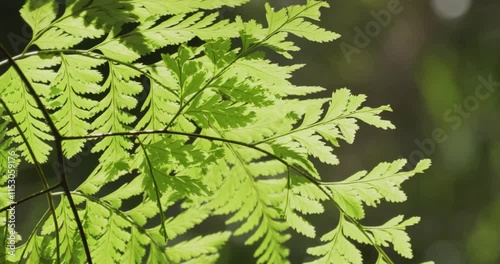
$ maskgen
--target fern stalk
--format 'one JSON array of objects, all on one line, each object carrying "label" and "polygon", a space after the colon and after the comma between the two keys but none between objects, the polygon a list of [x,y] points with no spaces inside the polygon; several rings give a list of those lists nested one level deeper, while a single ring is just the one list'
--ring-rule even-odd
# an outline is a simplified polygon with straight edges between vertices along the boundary
[{"label": "fern stalk", "polygon": [[[39,176],[43,186],[44,190],[36,194],[27,197],[16,202],[17,205],[25,201],[31,200],[33,198],[39,195],[46,194],[48,204],[53,220],[55,226],[58,226],[58,222],[56,213],[54,200],[50,194],[51,190],[61,187],[61,182],[52,187],[50,187],[41,167],[40,163],[37,160],[33,150],[29,144],[22,130],[19,125],[14,116],[3,99],[0,98],[0,103],[11,119],[22,138],[27,147],[30,154],[33,159],[37,173]],[[10,59],[9,55],[3,47],[4,46],[0,45],[0,50]],[[58,263],[60,263],[60,251],[58,246],[56,252]],[[56,244],[59,245],[59,234],[57,229],[56,232]],[[0,212],[7,210],[11,206],[6,206],[0,210]],[[36,232],[36,228],[33,233],[34,235]]]},{"label": "fern stalk", "polygon": [[[7,58],[16,71],[23,82],[31,93],[51,130],[55,139],[55,146],[58,162],[59,175],[60,181],[59,183],[64,190],[70,203],[76,221],[87,259],[88,263],[93,264],[84,229],[78,214],[76,206],[71,196],[71,192],[68,185],[68,181],[64,166],[64,159],[62,147],[62,137],[52,120],[46,108],[36,93],[31,83],[19,66],[12,58],[2,45],[0,45],[0,49]],[[35,157],[34,153],[28,143],[27,145],[31,156]],[[23,139],[27,143],[26,139],[23,135],[18,125],[17,128],[20,132]],[[52,200],[49,201],[52,210],[55,208]],[[44,185],[45,189],[49,188],[47,183],[45,180]],[[6,106],[5,101],[1,101],[5,108]],[[38,164],[39,171],[42,172],[40,167]],[[12,114],[10,112],[11,118],[13,118]],[[53,211],[55,220],[55,211]],[[58,225],[56,223],[56,231]],[[58,259],[60,253],[58,251]]]}]

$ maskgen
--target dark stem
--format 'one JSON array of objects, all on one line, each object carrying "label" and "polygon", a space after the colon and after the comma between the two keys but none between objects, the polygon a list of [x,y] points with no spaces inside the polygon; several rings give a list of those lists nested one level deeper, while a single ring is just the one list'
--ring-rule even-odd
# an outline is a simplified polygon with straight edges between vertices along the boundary
[{"label": "dark stem", "polygon": [[[28,245],[30,245],[29,244],[33,238],[33,237],[37,235],[36,232],[42,224],[47,216],[47,215],[49,212],[49,210],[47,210],[39,220],[35,226],[34,228],[35,232],[32,232],[29,236],[25,244]],[[20,257],[20,260],[24,259],[25,254],[27,253],[29,247],[25,246],[23,250]],[[57,259],[58,263],[62,263],[60,261],[60,257],[61,256],[57,255]],[[56,225],[55,228],[56,226],[55,230],[58,236],[59,233]]]},{"label": "dark stem", "polygon": [[[59,183],[64,190],[68,198],[69,203],[75,218],[75,222],[77,223],[79,233],[82,240],[83,247],[89,264],[93,264],[91,256],[90,250],[83,227],[82,222],[78,214],[77,208],[71,195],[71,192],[69,188],[67,177],[64,167],[64,159],[62,147],[62,137],[51,118],[48,111],[37,94],[33,86],[30,82],[17,63],[12,58],[10,55],[2,45],[0,45],[0,49],[4,54],[19,76],[33,97],[37,105],[49,127],[55,139],[55,150],[57,155],[60,183]],[[58,226],[56,225],[56,231]]]},{"label": "dark stem", "polygon": [[161,202],[161,194],[159,190],[158,189],[158,184],[154,175],[152,164],[150,160],[149,156],[143,143],[139,138],[140,137],[135,137],[139,143],[140,146],[144,153],[148,167],[154,186],[155,192],[157,199],[156,203],[158,207],[160,215],[161,229],[163,231],[163,235],[166,243],[168,237],[166,232],[165,223],[165,212],[163,209]]},{"label": "dark stem", "polygon": [[377,252],[383,256],[389,264],[394,264],[393,262],[387,254],[366,232],[358,221],[351,217],[335,202],[331,193],[324,188],[323,183],[304,172],[299,168],[289,163],[282,158],[266,150],[260,148],[254,145],[229,139],[221,138],[198,134],[195,134],[177,131],[163,130],[148,130],[144,131],[120,132],[109,133],[94,134],[83,136],[73,136],[63,137],[63,140],[72,140],[91,139],[112,136],[135,136],[140,135],[163,134],[181,135],[183,136],[200,138],[213,141],[218,141],[243,146],[256,150],[265,154],[277,160],[289,168],[295,170],[318,188],[332,201],[341,213],[345,214],[346,218],[354,224],[365,236],[373,245],[376,248]]},{"label": "dark stem", "polygon": [[291,168],[295,170],[305,177],[310,181],[322,189],[324,189],[320,187],[321,183],[313,177],[304,172],[299,168],[295,166],[290,164],[282,158],[268,151],[251,144],[246,143],[234,140],[221,138],[199,134],[195,134],[184,132],[179,131],[163,130],[147,130],[143,131],[119,132],[114,132],[98,134],[92,134],[84,136],[63,136],[61,140],[74,140],[89,139],[105,137],[112,136],[134,136],[139,135],[162,134],[180,135],[185,136],[206,139],[212,141],[218,141],[242,146],[256,150],[265,154],[279,161],[286,166]]},{"label": "dark stem", "polygon": [[56,141],[56,150],[58,161],[59,174],[61,178],[61,182],[60,183],[68,199],[72,212],[74,215],[75,219],[82,242],[86,256],[88,264],[93,264],[90,252],[90,250],[85,233],[82,222],[78,214],[78,210],[74,202],[69,186],[65,169],[63,152],[62,147],[62,138]]},{"label": "dark stem", "polygon": [[[33,160],[35,167],[40,178],[43,186],[45,190],[49,189],[49,185],[47,181],[40,164],[37,159],[33,150],[19,124],[3,99],[0,98],[0,103],[3,107],[9,116],[11,120],[14,124],[24,143],[29,153]],[[55,208],[55,204],[53,198],[47,192],[47,199],[51,214],[53,218],[54,224],[57,227],[58,225],[57,217]],[[60,263],[59,235],[59,230],[56,227],[56,245],[58,245],[56,250],[58,263]],[[0,44],[0,48],[4,49]],[[60,186],[60,182],[58,185]]]},{"label": "dark stem", "polygon": [[[25,202],[41,195],[46,194],[60,187],[60,183],[57,184],[49,188],[42,191],[38,192],[26,197],[19,200],[12,204],[15,205],[21,204]],[[0,209],[0,213],[6,210],[10,207],[10,205]]]},{"label": "dark stem", "polygon": [[99,198],[79,192],[73,192],[74,195],[79,196],[97,204],[105,208],[111,213],[113,213],[117,215],[127,222],[141,233],[145,235],[149,238],[153,245],[159,249],[167,259],[168,263],[173,263],[173,261],[169,258],[164,249],[166,247],[166,243],[165,245],[158,244],[156,240],[144,227],[139,225],[135,222],[128,216],[121,211],[111,206],[107,203],[100,200]]}]

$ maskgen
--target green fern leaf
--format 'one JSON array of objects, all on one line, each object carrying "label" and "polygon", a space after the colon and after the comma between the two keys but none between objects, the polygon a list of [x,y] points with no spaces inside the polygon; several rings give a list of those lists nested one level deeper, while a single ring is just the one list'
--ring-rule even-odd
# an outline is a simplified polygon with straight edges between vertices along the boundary
[{"label": "green fern leaf", "polygon": [[[49,134],[49,128],[43,120],[43,116],[34,99],[28,92],[26,87],[13,68],[11,68],[0,77],[0,81],[6,85],[6,91],[2,96],[10,109],[24,134],[29,144],[38,150],[35,154],[36,159],[40,162],[46,162],[52,147],[46,142],[54,139]],[[21,151],[21,155],[26,158],[26,161],[33,162],[33,158],[31,157],[27,148],[17,129],[12,127],[7,133],[8,136],[12,137],[14,142],[20,145],[19,150]],[[38,88],[45,88],[42,86],[38,86]]]},{"label": "green fern leaf", "polygon": [[[74,15],[72,8],[79,9],[78,6],[82,4],[83,1],[77,1],[77,5],[69,4],[66,9],[64,14],[62,16],[63,19],[59,19],[55,24],[54,22],[54,29],[61,31],[68,35],[64,38],[73,38],[73,40],[80,40],[76,43],[80,43],[83,39],[87,38],[94,39],[98,38],[104,35],[106,31],[104,29],[98,28],[94,25],[86,22],[84,17]],[[69,44],[65,46],[70,46]]]},{"label": "green fern leaf", "polygon": [[33,35],[36,35],[49,26],[56,17],[58,10],[58,4],[56,1],[42,0],[28,0],[25,4],[20,11],[22,18],[29,24],[33,31]]},{"label": "green fern leaf", "polygon": [[320,214],[324,212],[324,208],[321,202],[328,199],[318,188],[311,183],[304,180],[304,179],[292,174],[290,175],[291,187],[287,194],[287,198],[283,205],[286,211],[285,213],[286,220],[290,227],[306,237],[315,238],[316,234],[315,227],[300,215],[301,214],[309,215],[310,214]]},{"label": "green fern leaf", "polygon": [[392,243],[394,247],[394,250],[402,256],[409,259],[413,258],[413,254],[412,252],[410,242],[409,244],[410,239],[408,235],[405,231],[406,227],[411,226],[416,224],[420,221],[420,217],[413,217],[403,221],[404,216],[400,215],[388,221],[384,224],[380,226],[374,227],[364,227],[364,229],[372,235],[375,242],[376,243],[383,246],[388,246],[388,242]]},{"label": "green fern leaf", "polygon": [[[26,251],[32,253],[26,261],[26,263],[34,263],[32,264],[39,263],[54,263],[54,259],[51,256],[55,250],[55,249],[50,237],[34,235],[31,239],[28,245]],[[19,262],[19,258],[12,262]]]},{"label": "green fern leaf", "polygon": [[199,12],[188,16],[181,14],[173,17],[156,25],[156,19],[149,19],[132,31],[124,35],[116,36],[110,35],[106,41],[93,47],[103,52],[106,56],[126,62],[132,62],[144,55],[166,46],[184,43],[195,37],[198,37],[203,40],[207,40],[219,38],[230,38],[238,36],[236,25],[224,20],[214,23],[218,14],[214,13],[205,16],[203,12]]},{"label": "green fern leaf", "polygon": [[274,114],[277,113],[293,113],[293,108],[290,104],[276,103],[275,104],[261,108],[253,109],[255,116],[254,120],[250,123],[243,127],[226,129],[220,130],[225,134],[228,139],[237,140],[247,143],[253,143],[260,142],[277,134],[283,134],[288,132],[292,129],[296,119],[291,117],[290,115],[282,114]]},{"label": "green fern leaf", "polygon": [[[318,173],[310,163],[305,153],[318,158],[323,162],[329,164],[336,164],[339,162],[331,147],[325,144],[325,140],[335,146],[339,146],[338,140],[343,139],[349,143],[353,142],[355,134],[358,128],[356,122],[356,118],[378,127],[383,128],[392,128],[394,127],[390,122],[383,120],[378,116],[380,112],[390,110],[388,107],[372,108],[366,107],[358,109],[364,100],[364,96],[351,96],[347,89],[340,89],[332,94],[332,98],[330,106],[324,115],[322,105],[326,102],[324,99],[316,100],[305,100],[301,102],[291,102],[294,114],[304,118],[297,128],[277,133],[256,143],[262,145],[266,142],[272,142],[275,155],[291,158],[297,163],[312,176],[319,178]],[[294,118],[297,123],[300,118]]]},{"label": "green fern leaf", "polygon": [[56,28],[50,28],[40,37],[34,42],[40,49],[62,49],[69,48],[74,46],[82,41],[82,39],[68,34],[61,30]]},{"label": "green fern leaf", "polygon": [[128,223],[124,220],[112,214],[107,220],[108,224],[103,229],[103,231],[100,235],[97,243],[94,247],[93,255],[95,263],[113,263],[119,261],[123,252],[125,251],[125,247],[126,243],[130,240],[131,234],[124,229],[129,227]]},{"label": "green fern leaf", "polygon": [[[101,75],[98,71],[90,69],[104,63],[104,61],[84,57],[77,55],[61,55],[62,63],[57,75],[51,85],[53,88],[51,92],[50,109],[58,109],[52,116],[57,120],[56,125],[62,135],[69,136],[83,136],[88,134],[89,121],[93,116],[91,110],[98,104],[94,100],[84,97],[85,94],[96,94],[101,92],[101,88],[98,84],[102,79]],[[80,152],[86,142],[82,140],[80,141],[63,141],[63,149],[66,156],[70,158]]]},{"label": "green fern leaf", "polygon": [[226,74],[230,76],[238,76],[241,81],[248,78],[267,88],[272,93],[286,95],[286,89],[292,86],[288,79],[292,77],[291,73],[296,70],[297,70],[304,65],[282,66],[272,63],[271,61],[259,58],[241,59],[231,65]]},{"label": "green fern leaf", "polygon": [[[109,90],[108,94],[100,101],[92,111],[92,115],[97,115],[97,118],[92,122],[91,126],[95,133],[123,132],[131,130],[130,126],[137,118],[127,111],[135,108],[137,104],[137,99],[133,97],[141,92],[143,88],[138,82],[131,80],[140,74],[126,66],[109,63],[110,73],[103,86],[103,90]],[[129,139],[121,137],[113,137],[103,139],[94,146],[92,150],[96,152],[104,151],[104,157],[118,160],[126,155],[127,151],[132,150],[133,144]]]},{"label": "green fern leaf", "polygon": [[218,215],[229,214],[235,212],[226,222],[228,224],[236,223],[245,220],[234,232],[235,235],[242,235],[248,233],[252,234],[244,243],[248,245],[253,245],[260,241],[254,255],[257,259],[257,263],[288,263],[287,257],[290,251],[283,245],[290,238],[289,234],[283,233],[288,227],[281,217],[281,208],[279,208],[286,194],[283,191],[284,181],[271,179],[255,181],[252,173],[244,162],[244,158],[239,154],[239,150],[228,147],[226,151],[232,153],[233,158],[227,161],[236,165],[229,169],[222,165],[224,170],[228,173],[225,177],[214,196],[210,198],[209,205],[215,208],[214,213]]},{"label": "green fern leaf", "polygon": [[[175,114],[179,108],[179,104],[177,103],[178,97],[173,88],[178,86],[174,77],[170,70],[162,65],[155,65],[147,70],[152,77],[148,79],[150,84],[148,93],[141,107],[141,109],[144,113],[141,118],[137,123],[136,128],[137,131],[146,130],[160,130],[167,127],[168,122]],[[161,140],[161,137],[153,134],[142,137],[144,144],[150,144]],[[183,129],[183,131],[192,132],[192,129]],[[159,80],[161,84],[156,82],[155,80]]]},{"label": "green fern leaf", "polygon": [[330,263],[339,263],[360,264],[363,262],[361,253],[356,247],[356,246],[347,239],[343,230],[343,226],[345,219],[341,216],[338,226],[333,230],[322,236],[321,239],[322,242],[327,242],[326,244],[319,246],[310,248],[306,251],[309,255],[321,257],[313,261],[307,263],[311,264]]},{"label": "green fern leaf", "polygon": [[[155,201],[158,200],[157,193],[166,193],[171,187],[184,195],[199,194],[204,191],[203,184],[197,179],[186,175],[182,175],[182,170],[191,166],[199,166],[205,159],[205,154],[189,145],[185,145],[183,140],[176,140],[173,138],[164,138],[163,140],[150,145],[144,146],[145,150],[138,149],[135,155],[137,159],[134,163],[138,164],[139,172],[143,177],[143,185],[144,189],[150,198]],[[171,176],[177,174],[174,178]],[[163,162],[168,160],[168,163]]]},{"label": "green fern leaf", "polygon": [[92,195],[98,192],[102,186],[109,182],[112,182],[127,174],[131,169],[129,163],[131,159],[123,158],[117,160],[105,161],[99,164],[92,172],[87,178],[77,189],[78,190],[85,194]]},{"label": "green fern leaf", "polygon": [[406,195],[401,189],[401,184],[416,173],[420,173],[430,165],[428,160],[421,161],[414,170],[406,172],[400,172],[407,160],[401,159],[390,163],[381,163],[368,173],[365,171],[361,171],[355,174],[343,181],[332,183],[328,186],[334,195],[334,199],[347,214],[355,218],[359,219],[364,217],[364,210],[362,206],[362,202],[374,207],[379,203],[382,198],[389,202],[402,202],[406,200]]},{"label": "green fern leaf", "polygon": [[[55,246],[55,239],[50,242],[54,243],[54,247],[59,246],[62,261],[68,263],[81,263],[82,257],[79,253],[81,249],[81,244],[78,238],[77,224],[72,213],[70,205],[67,199],[63,199],[57,208],[56,213],[58,221],[58,225],[57,229],[60,237],[60,244]],[[51,218],[45,222],[42,228],[41,234],[45,236],[56,233],[54,223]],[[56,257],[53,250],[49,255],[45,255],[44,258],[51,258],[53,261]],[[37,247],[32,250],[39,250]]]},{"label": "green fern leaf", "polygon": [[338,34],[325,30],[305,20],[306,19],[319,20],[320,13],[319,8],[329,6],[326,2],[320,1],[307,1],[306,5],[295,5],[276,11],[268,4],[266,4],[266,17],[268,28],[264,28],[252,20],[246,23],[243,22],[242,19],[237,19],[237,23],[241,29],[241,37],[243,41],[243,47],[245,50],[254,45],[259,44],[270,48],[287,58],[293,58],[289,52],[300,50],[292,41],[287,41],[287,37],[289,33],[314,41],[322,42],[334,40],[340,36]]},{"label": "green fern leaf", "polygon": [[147,263],[170,263],[170,262],[162,250],[154,246],[150,246],[150,252],[147,261]]},{"label": "green fern leaf", "polygon": [[182,1],[182,5],[176,0],[151,0],[139,1],[137,0],[133,2],[144,7],[153,14],[184,14],[194,12],[200,9],[210,10],[219,8],[225,5],[227,6],[234,7],[241,5],[250,1],[248,0],[212,0],[208,1],[188,0]]},{"label": "green fern leaf", "polygon": [[322,7],[329,7],[327,3],[320,1],[309,1],[305,6],[291,6],[280,10],[276,12],[271,8],[270,4],[266,4],[266,16],[269,32],[280,31],[294,34],[296,36],[305,38],[312,41],[323,42],[331,41],[341,36],[340,35],[330,32],[304,20],[304,18],[315,19],[315,20],[319,19],[319,9]]},{"label": "green fern leaf", "polygon": [[208,95],[209,97],[203,100],[201,96],[194,100],[185,113],[188,116],[193,120],[198,123],[200,127],[207,128],[214,125],[221,128],[241,127],[251,122],[255,116],[253,112],[249,112],[243,103],[232,103],[228,101],[224,101],[219,95]]},{"label": "green fern leaf", "polygon": [[183,234],[195,226],[203,221],[208,217],[210,213],[210,209],[207,207],[201,207],[195,209],[193,208],[189,209],[174,217],[168,218],[165,223],[167,235],[169,239],[173,239],[182,234]]},{"label": "green fern leaf", "polygon": [[166,252],[169,257],[173,262],[177,263],[188,260],[193,259],[197,259],[204,256],[209,256],[217,253],[219,248],[226,243],[230,236],[230,232],[222,232],[218,233],[196,237],[188,241],[184,241],[173,246],[166,248]]},{"label": "green fern leaf", "polygon": [[139,232],[136,227],[131,227],[130,236],[130,240],[124,249],[124,253],[121,260],[118,262],[130,264],[141,263],[143,259],[146,254],[146,247],[149,243],[147,236]]}]

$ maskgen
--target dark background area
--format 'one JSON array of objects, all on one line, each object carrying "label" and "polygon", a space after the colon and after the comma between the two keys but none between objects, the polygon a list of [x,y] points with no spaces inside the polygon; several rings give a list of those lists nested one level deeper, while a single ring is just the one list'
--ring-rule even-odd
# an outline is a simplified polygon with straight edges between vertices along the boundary
[{"label": "dark background area", "polygon": [[[410,229],[415,257],[410,263],[432,260],[439,264],[489,264],[500,263],[500,197],[499,193],[500,181],[500,97],[496,86],[491,90],[485,89],[482,80],[500,80],[500,2],[492,0],[475,1],[471,0],[380,0],[361,0],[357,1],[331,1],[332,8],[322,10],[322,26],[343,36],[332,43],[320,44],[297,40],[302,51],[295,53],[293,61],[279,59],[280,63],[307,63],[306,67],[296,72],[293,81],[297,84],[318,85],[329,89],[321,96],[329,96],[336,88],[347,87],[355,94],[364,94],[368,96],[367,104],[371,106],[390,104],[395,111],[383,115],[397,126],[397,130],[385,131],[362,125],[354,145],[343,143],[337,151],[340,161],[339,166],[321,166],[320,171],[325,179],[339,180],[359,170],[372,168],[382,161],[390,161],[403,157],[413,162],[422,158],[432,158],[433,165],[427,172],[412,179],[403,185],[409,200],[401,204],[383,204],[375,209],[369,209],[364,224],[380,224],[399,214],[423,216],[421,223]],[[2,6],[0,18],[0,42],[14,54],[19,54],[27,43],[29,32],[17,12],[24,1],[6,1]],[[318,240],[304,239],[295,234],[290,243],[292,264],[306,261],[305,248],[318,243],[320,235],[333,228],[338,221],[334,208],[329,208],[324,216],[311,218],[317,225]],[[254,248],[243,247],[244,238],[238,237],[223,253],[221,263],[254,263],[252,256]],[[230,18],[238,14],[246,19],[255,18],[264,23],[264,1],[254,0],[238,9],[222,9],[222,16]],[[20,169],[18,197],[37,191],[40,187],[31,168],[25,164]],[[38,204],[46,201],[42,198],[19,207],[24,220],[21,224],[22,229],[30,230],[43,211]],[[95,160],[90,155],[75,165],[75,178],[86,176]],[[306,1],[269,1],[276,8]],[[361,247],[365,250],[367,263],[377,255],[370,247]],[[224,219],[214,219],[202,227],[210,229],[212,224],[220,226]],[[409,261],[396,258],[396,263],[408,263]],[[46,168],[49,172],[52,168],[49,163]],[[389,249],[390,256],[397,255]]]}]

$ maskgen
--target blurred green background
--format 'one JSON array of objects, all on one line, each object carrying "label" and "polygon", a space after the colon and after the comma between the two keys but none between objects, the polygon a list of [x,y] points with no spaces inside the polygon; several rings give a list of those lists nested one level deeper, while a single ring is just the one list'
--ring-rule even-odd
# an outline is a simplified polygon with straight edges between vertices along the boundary
[{"label": "blurred green background", "polygon": [[[334,167],[321,166],[320,171],[325,178],[341,179],[359,170],[372,168],[381,161],[391,161],[401,157],[408,158],[412,164],[422,158],[432,158],[433,165],[427,172],[412,179],[403,186],[408,195],[408,202],[401,204],[382,204],[378,209],[370,209],[365,224],[380,224],[400,213],[410,216],[422,215],[422,223],[409,229],[416,258],[411,261],[395,258],[397,263],[416,263],[433,259],[437,264],[489,264],[500,263],[500,156],[500,96],[498,92],[500,83],[500,0],[400,0],[361,0],[357,1],[331,1],[332,8],[323,9],[321,25],[343,36],[333,43],[322,44],[298,41],[303,50],[294,54],[294,63],[307,63],[306,67],[297,72],[294,77],[295,84],[319,85],[330,89],[321,96],[329,96],[334,89],[348,87],[355,94],[367,94],[370,107],[389,103],[395,112],[383,115],[397,126],[397,130],[385,131],[362,125],[354,145],[342,144],[337,151],[341,164]],[[18,11],[23,1],[5,1],[2,5],[0,20],[0,41],[15,54],[20,52],[26,43],[29,32],[20,19]],[[232,244],[224,252],[220,263],[253,263],[252,254],[254,249],[242,246],[244,238],[234,238]],[[253,0],[248,5],[235,9],[222,9],[222,16],[230,18],[239,15],[264,21],[264,1]],[[316,244],[319,240],[302,239],[297,236],[290,242],[292,263],[301,263],[307,260],[304,247]],[[41,199],[24,205],[21,213],[24,217],[23,228],[27,231],[41,212],[37,207],[37,202],[45,202]],[[312,218],[318,226],[318,235],[331,230],[337,221],[334,208],[328,208],[330,216]],[[30,167],[22,167],[19,175],[26,175],[17,183],[27,187],[18,196],[36,191],[40,185],[32,180]],[[95,159],[89,155],[82,165],[75,165],[77,174],[86,175]],[[305,2],[297,1],[274,0],[269,2],[276,8]],[[377,253],[368,247],[362,247],[368,264]],[[222,229],[222,218],[209,221],[203,228],[210,228],[215,225]],[[276,56],[279,63],[292,63]],[[390,256],[397,255],[389,249]]]}]

